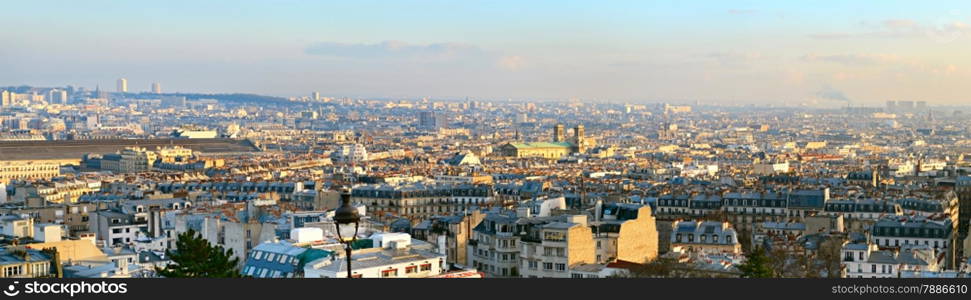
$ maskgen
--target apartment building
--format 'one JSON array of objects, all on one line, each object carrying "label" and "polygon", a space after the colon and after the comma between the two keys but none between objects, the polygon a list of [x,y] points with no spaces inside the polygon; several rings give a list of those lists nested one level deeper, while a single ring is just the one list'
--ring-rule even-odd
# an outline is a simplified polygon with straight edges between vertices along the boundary
[{"label": "apartment building", "polygon": [[882,249],[898,249],[905,247],[922,245],[934,249],[937,254],[941,256],[944,261],[943,265],[950,268],[955,266],[956,242],[956,234],[950,219],[931,219],[921,216],[887,216],[877,221],[873,226],[871,232],[874,243]]},{"label": "apartment building", "polygon": [[521,236],[521,261],[520,270],[522,277],[531,278],[571,278],[569,269],[574,266],[596,263],[596,250],[593,232],[586,215],[570,215],[554,220],[543,221],[538,224],[524,224],[521,229],[526,233]]},{"label": "apartment building", "polygon": [[456,185],[415,183],[400,185],[388,185],[384,184],[355,186],[352,190],[352,202],[366,205],[376,213],[372,214],[380,221],[389,221],[399,218],[405,218],[413,220],[423,220],[432,216],[458,213],[478,207],[488,206],[494,203],[494,192],[491,185],[472,185],[468,184]]},{"label": "apartment building", "polygon": [[646,263],[658,257],[658,234],[655,220],[649,205],[639,204],[611,203],[607,204],[597,203],[591,215],[533,215],[529,206],[520,207],[515,211],[490,211],[474,230],[468,248],[467,256],[471,266],[493,277],[523,277],[568,278],[594,269],[601,270],[608,264],[617,262],[630,263]]},{"label": "apartment building", "polygon": [[[413,247],[411,238],[408,234],[400,233],[381,233],[370,236],[374,247],[356,250],[351,253],[352,278],[424,278],[438,276],[445,274],[449,271],[446,261],[445,254],[430,251],[424,247]],[[346,256],[339,251],[333,255],[314,260],[306,264],[303,271],[306,278],[347,278]]]},{"label": "apartment building", "polygon": [[49,254],[35,249],[30,249],[22,247],[10,246],[0,250],[0,278],[40,278],[50,276],[51,264],[54,260]]},{"label": "apartment building", "polygon": [[35,180],[42,179],[46,180],[55,177],[60,176],[60,163],[52,161],[0,161],[0,183],[9,184],[13,180]]},{"label": "apartment building", "polygon": [[934,249],[922,245],[905,247],[900,249],[888,250],[881,250],[874,244],[866,242],[846,243],[841,249],[841,264],[843,268],[841,277],[848,278],[899,278],[901,273],[909,271],[916,272],[935,272],[940,270]]},{"label": "apartment building", "polygon": [[472,235],[472,229],[477,227],[486,215],[476,210],[464,215],[442,216],[435,216],[423,221],[411,229],[412,236],[416,239],[426,241],[434,244],[447,255],[447,262],[451,264],[457,264],[465,266],[469,266],[468,251],[467,252],[468,243]]},{"label": "apartment building", "polygon": [[738,240],[738,234],[729,222],[701,221],[681,221],[679,220],[672,223],[673,230],[670,239],[672,249],[679,248],[697,252],[741,254],[741,245]]},{"label": "apartment building", "polygon": [[657,230],[656,221],[652,214],[650,206],[639,204],[612,203],[607,205],[601,204],[595,207],[599,213],[591,223],[596,247],[596,262],[601,265],[619,261],[630,263],[646,263],[655,259],[658,255],[659,234]]},{"label": "apartment building", "polygon": [[872,224],[884,216],[903,215],[903,210],[899,204],[894,202],[884,200],[872,199],[842,199],[838,200],[832,200],[826,203],[823,211],[818,214],[828,216],[842,216],[846,222],[846,226],[848,230],[861,232],[869,229]]},{"label": "apartment building", "polygon": [[468,244],[467,262],[473,267],[493,277],[520,277],[520,235],[520,218],[528,218],[528,213],[519,215],[509,212],[492,212],[487,214],[479,224],[473,229],[471,239]]},{"label": "apartment building", "polygon": [[801,218],[819,211],[830,201],[828,188],[820,189],[792,189],[729,191],[721,191],[714,193],[672,193],[659,196],[657,200],[657,215],[669,220],[680,218],[697,218],[709,215],[725,213],[730,221],[742,230],[752,230],[752,225],[761,222],[783,222],[791,218]]},{"label": "apartment building", "polygon": [[89,215],[89,229],[96,234],[98,240],[108,246],[124,245],[128,245],[134,242],[140,233],[147,233],[149,228],[147,219],[137,219],[135,215],[113,210],[107,210],[94,212]]}]

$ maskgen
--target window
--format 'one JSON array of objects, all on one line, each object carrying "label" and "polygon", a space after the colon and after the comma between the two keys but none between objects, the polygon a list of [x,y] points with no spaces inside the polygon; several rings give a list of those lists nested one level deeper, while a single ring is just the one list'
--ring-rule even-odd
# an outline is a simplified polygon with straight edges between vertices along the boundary
[{"label": "window", "polygon": [[544,240],[555,241],[565,241],[566,237],[565,233],[561,232],[553,231],[546,231],[548,232],[544,232]]},{"label": "window", "polygon": [[418,268],[417,266],[408,266],[405,268],[406,274],[410,274],[415,273],[417,272]]},{"label": "window", "polygon": [[871,267],[871,272],[874,273],[875,273],[877,272],[877,268],[876,264],[871,265],[872,269]]},{"label": "window", "polygon": [[544,247],[544,256],[546,256],[565,257],[565,248],[561,247]]},{"label": "window", "polygon": [[566,270],[566,265],[562,263],[557,263],[556,266],[556,271],[561,272],[567,271]]},{"label": "window", "polygon": [[420,265],[420,270],[423,271],[431,271],[432,269],[432,264],[428,263]]},{"label": "window", "polygon": [[574,273],[575,274],[571,274],[571,278],[583,278],[583,275],[582,274],[578,274]]},{"label": "window", "polygon": [[861,260],[865,259],[864,258],[864,253],[865,252],[862,251],[858,252],[858,258]]},{"label": "window", "polygon": [[384,277],[393,277],[397,276],[398,272],[398,270],[396,269],[391,269],[387,270],[383,270],[381,273],[381,276]]},{"label": "window", "polygon": [[553,264],[551,263],[543,263],[543,269],[548,271],[553,269]]}]

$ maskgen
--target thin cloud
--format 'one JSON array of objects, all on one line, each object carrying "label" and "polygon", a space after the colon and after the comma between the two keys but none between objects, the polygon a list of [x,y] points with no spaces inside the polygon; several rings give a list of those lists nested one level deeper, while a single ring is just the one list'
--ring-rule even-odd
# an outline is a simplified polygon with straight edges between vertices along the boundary
[{"label": "thin cloud", "polygon": [[506,56],[500,57],[498,61],[498,65],[503,69],[513,71],[518,70],[524,65],[524,59],[520,56],[513,56]]},{"label": "thin cloud", "polygon": [[350,43],[322,42],[311,45],[305,49],[305,53],[310,55],[349,60],[366,60],[378,63],[414,63],[426,65],[431,64],[438,66],[449,65],[467,68],[494,69],[508,71],[515,71],[521,69],[525,64],[525,59],[517,55],[507,55],[497,51],[488,51],[474,45],[455,43],[414,44],[400,41],[385,41],[377,43]]},{"label": "thin cloud", "polygon": [[846,95],[843,91],[839,90],[827,85],[818,90],[815,95],[819,98],[827,100],[831,100],[845,102],[849,103],[851,100]]},{"label": "thin cloud", "polygon": [[722,65],[738,65],[760,60],[764,58],[763,54],[760,52],[712,52],[699,56],[703,59],[708,60],[712,60]]},{"label": "thin cloud", "polygon": [[822,33],[820,34],[813,34],[807,35],[811,38],[816,39],[825,39],[827,40],[832,39],[844,39],[854,37],[854,35],[853,34],[845,33]]},{"label": "thin cloud", "polygon": [[892,54],[871,53],[873,54],[838,54],[828,55],[808,54],[801,57],[801,60],[809,62],[824,62],[845,65],[874,65],[891,63],[895,63],[902,60],[899,56]]},{"label": "thin cloud", "polygon": [[749,15],[757,13],[758,11],[754,9],[729,9],[728,12],[729,14],[738,15]]},{"label": "thin cloud", "polygon": [[885,27],[890,28],[898,28],[907,29],[916,27],[918,25],[915,21],[908,19],[889,19],[882,22]]},{"label": "thin cloud", "polygon": [[858,32],[841,32],[819,33],[809,34],[808,37],[815,39],[831,40],[836,39],[863,38],[931,38],[940,41],[951,41],[964,36],[971,34],[971,26],[963,22],[959,21],[940,22],[932,25],[923,25],[911,19],[887,19],[876,25],[869,25],[865,22],[860,22],[866,30]]},{"label": "thin cloud", "polygon": [[486,52],[475,46],[466,44],[452,43],[414,44],[398,41],[385,41],[380,43],[368,44],[364,43],[354,44],[331,42],[322,42],[311,45],[305,49],[305,53],[312,55],[346,58],[363,59],[386,58],[437,60],[471,57],[488,56]]}]

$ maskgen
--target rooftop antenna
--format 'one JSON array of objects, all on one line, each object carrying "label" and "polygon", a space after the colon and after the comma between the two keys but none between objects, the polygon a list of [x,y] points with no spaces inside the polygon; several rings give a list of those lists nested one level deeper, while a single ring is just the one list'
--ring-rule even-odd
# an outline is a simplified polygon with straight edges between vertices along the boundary
[{"label": "rooftop antenna", "polygon": [[580,191],[579,200],[577,205],[577,209],[582,208],[583,203],[585,203],[586,193],[584,183],[585,182],[582,172],[580,175],[580,185],[579,183]]}]

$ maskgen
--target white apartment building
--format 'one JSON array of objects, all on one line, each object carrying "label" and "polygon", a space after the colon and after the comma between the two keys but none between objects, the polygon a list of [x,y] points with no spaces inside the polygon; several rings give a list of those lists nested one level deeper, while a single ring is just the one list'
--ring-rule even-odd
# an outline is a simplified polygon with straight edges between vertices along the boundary
[{"label": "white apartment building", "polygon": [[875,244],[864,242],[859,243],[847,243],[841,250],[841,263],[843,267],[843,278],[899,278],[902,272],[939,271],[934,249],[924,246],[905,247],[899,250],[879,250]]},{"label": "white apartment building", "polygon": [[[411,235],[399,233],[381,233],[370,236],[375,247],[371,248],[354,250],[351,255],[351,270],[353,278],[422,278],[442,275],[447,272],[446,255],[432,251],[416,249],[411,244]],[[347,268],[346,257],[342,251],[338,251],[334,255],[312,261],[306,264],[304,270],[304,278],[347,278]]]}]

